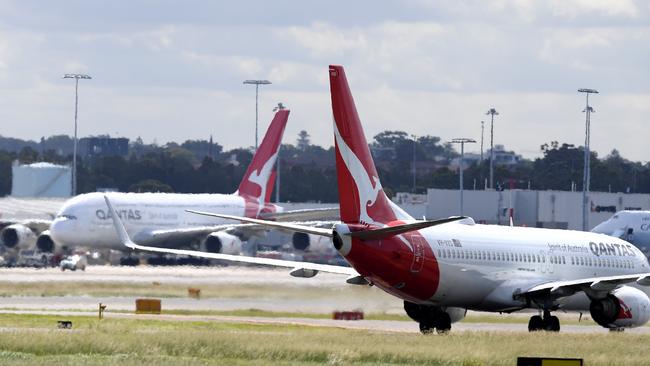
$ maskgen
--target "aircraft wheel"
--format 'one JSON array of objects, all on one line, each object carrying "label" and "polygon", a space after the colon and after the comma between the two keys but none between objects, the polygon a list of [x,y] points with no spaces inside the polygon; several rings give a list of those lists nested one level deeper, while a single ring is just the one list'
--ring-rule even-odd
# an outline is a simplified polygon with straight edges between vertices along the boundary
[{"label": "aircraft wheel", "polygon": [[451,329],[451,319],[448,313],[444,312],[442,312],[437,316],[436,321],[436,329],[439,334],[444,334],[448,333]]},{"label": "aircraft wheel", "polygon": [[560,330],[560,323],[558,317],[554,316],[550,316],[545,323],[545,329],[548,331],[559,332]]},{"label": "aircraft wheel", "polygon": [[420,322],[419,324],[419,328],[422,334],[431,334],[434,332],[435,328],[433,325],[427,322]]},{"label": "aircraft wheel", "polygon": [[528,328],[529,332],[539,331],[540,330],[544,329],[544,322],[541,316],[537,315],[531,317],[528,324]]}]

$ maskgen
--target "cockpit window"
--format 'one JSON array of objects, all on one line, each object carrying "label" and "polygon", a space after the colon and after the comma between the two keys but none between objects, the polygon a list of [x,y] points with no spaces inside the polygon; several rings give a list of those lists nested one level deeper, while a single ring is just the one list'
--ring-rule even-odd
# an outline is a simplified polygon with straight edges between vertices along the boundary
[{"label": "cockpit window", "polygon": [[57,218],[63,218],[71,220],[77,220],[77,217],[73,215],[61,214],[62,215],[58,215]]}]

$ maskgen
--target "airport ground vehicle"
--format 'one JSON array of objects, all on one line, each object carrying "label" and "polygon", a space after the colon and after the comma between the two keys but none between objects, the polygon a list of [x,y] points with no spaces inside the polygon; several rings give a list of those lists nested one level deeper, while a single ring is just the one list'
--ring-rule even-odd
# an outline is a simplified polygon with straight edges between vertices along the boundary
[{"label": "airport ground vehicle", "polygon": [[[332,103],[341,221],[330,229],[221,214],[193,211],[198,214],[239,221],[270,228],[278,228],[332,238],[334,246],[352,268],[337,266],[159,248],[136,244],[129,237],[118,215],[112,215],[115,229],[124,244],[130,248],[154,252],[171,253],[292,268],[291,275],[299,277],[313,277],[320,271],[349,275],[347,282],[353,284],[371,284],[403,300],[406,313],[417,322],[423,333],[449,331],[453,322],[461,320],[468,309],[493,312],[513,312],[525,309],[537,309],[541,314],[530,317],[529,331],[545,330],[560,331],[560,323],[552,311],[563,310],[589,312],[594,320],[604,328],[617,329],[642,326],[650,319],[650,300],[644,292],[630,285],[650,286],[649,262],[638,249],[621,239],[589,232],[476,224],[470,217],[457,217],[425,221],[415,220],[388,199],[382,187],[367,144],[343,68],[339,66],[330,66],[329,73]],[[110,200],[106,197],[106,204],[112,212]]]},{"label": "airport ground vehicle", "polygon": [[59,265],[61,271],[69,270],[74,271],[78,269],[85,271],[87,264],[87,260],[85,255],[75,254],[62,259]]}]

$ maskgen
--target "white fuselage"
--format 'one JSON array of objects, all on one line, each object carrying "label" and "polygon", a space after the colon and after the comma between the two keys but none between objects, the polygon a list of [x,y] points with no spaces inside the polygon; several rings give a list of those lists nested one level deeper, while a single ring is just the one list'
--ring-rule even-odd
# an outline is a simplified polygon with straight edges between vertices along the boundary
[{"label": "white fuselage", "polygon": [[596,226],[591,231],[596,233],[600,233],[621,238],[635,245],[646,255],[650,255],[650,211],[619,211],[610,218]]},{"label": "white fuselage", "polygon": [[[649,267],[647,259],[637,248],[618,238],[588,232],[472,224],[470,219],[470,223],[453,223],[432,227],[420,231],[432,249],[439,266],[439,287],[431,299],[435,304],[487,311],[505,311],[522,307],[522,301],[513,298],[513,294],[526,291],[534,286],[549,282],[642,273],[648,273]],[[564,308],[568,310],[588,309],[588,298],[580,292],[564,300]]]},{"label": "white fuselage", "polygon": [[[179,194],[157,193],[106,193],[123,221],[127,231],[135,240],[148,239],[153,231],[189,229],[219,225],[226,222],[221,219],[188,213],[187,209],[244,216],[245,200],[238,195],[218,194]],[[80,246],[99,249],[124,249],[117,236],[103,197],[105,193],[89,193],[77,196],[67,201],[57,215],[50,228],[51,236],[57,245],[72,247]]]}]

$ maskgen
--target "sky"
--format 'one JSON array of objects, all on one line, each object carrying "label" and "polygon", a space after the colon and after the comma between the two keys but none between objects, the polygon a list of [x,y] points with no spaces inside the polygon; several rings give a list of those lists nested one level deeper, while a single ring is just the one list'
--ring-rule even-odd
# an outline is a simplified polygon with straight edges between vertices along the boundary
[{"label": "sky", "polygon": [[[160,143],[212,137],[226,149],[254,145],[255,87],[241,83],[246,79],[269,79],[273,84],[260,88],[259,111],[260,140],[273,115],[273,109],[280,101],[292,110],[283,142],[295,143],[299,130],[306,130],[315,144],[331,146],[333,141],[327,65],[344,65],[368,140],[383,130],[403,130],[410,134],[440,136],[444,142],[460,136],[481,140],[481,121],[486,121],[485,144],[489,145],[489,108],[495,107],[494,141],[529,158],[540,156],[540,145],[553,141],[584,145],[585,95],[576,91],[582,87],[600,91],[589,99],[595,112],[592,116],[591,148],[602,157],[617,149],[627,159],[648,162],[646,117],[650,109],[650,2],[639,0],[573,0],[303,1],[205,1],[187,0],[71,1],[0,0],[0,135],[37,140],[44,136],[74,133],[74,81],[61,79],[64,73],[85,73],[94,79],[79,81],[79,137],[103,134]],[[479,143],[465,149],[478,152]]]}]

